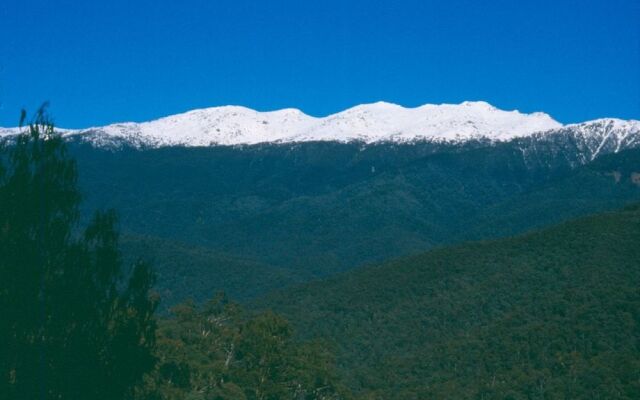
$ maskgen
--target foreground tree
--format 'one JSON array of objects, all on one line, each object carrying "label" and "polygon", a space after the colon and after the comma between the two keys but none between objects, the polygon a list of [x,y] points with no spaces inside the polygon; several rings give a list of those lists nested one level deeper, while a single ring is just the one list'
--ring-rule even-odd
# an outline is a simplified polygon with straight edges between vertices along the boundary
[{"label": "foreground tree", "polygon": [[54,129],[43,108],[35,116],[24,133],[2,147],[0,160],[0,399],[123,399],[131,394],[133,388],[154,365],[155,320],[152,316],[157,302],[148,296],[153,280],[149,267],[141,262],[123,271],[118,248],[118,235],[115,229],[116,219],[114,212],[97,213],[84,230],[78,224],[80,199],[75,162],[68,155],[64,141],[54,133]]},{"label": "foreground tree", "polygon": [[173,316],[160,321],[157,351],[159,362],[154,372],[148,375],[145,388],[140,393],[140,399],[180,400],[184,399],[201,400],[339,400],[352,398],[348,390],[344,388],[335,372],[332,357],[320,342],[299,342],[292,337],[292,329],[285,319],[270,312],[252,315],[220,295],[201,307],[189,302],[176,306],[172,311]]}]

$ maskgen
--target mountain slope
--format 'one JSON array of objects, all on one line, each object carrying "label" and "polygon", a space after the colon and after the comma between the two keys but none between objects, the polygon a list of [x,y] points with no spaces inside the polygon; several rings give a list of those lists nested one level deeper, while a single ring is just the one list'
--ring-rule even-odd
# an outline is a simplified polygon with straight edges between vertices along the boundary
[{"label": "mountain slope", "polygon": [[272,295],[265,304],[288,317],[305,337],[325,337],[336,343],[339,349],[338,361],[353,387],[378,399],[465,398],[637,398],[640,393],[640,350],[637,340],[640,334],[640,246],[640,204],[621,211],[584,218],[511,239],[471,243],[435,250],[424,254],[354,271]]},{"label": "mountain slope", "polygon": [[[193,269],[210,278],[207,285],[196,282],[188,292],[188,285],[177,282],[169,297],[178,301],[184,296],[206,298],[217,284],[242,300],[301,279],[325,276],[366,264],[427,250],[431,247],[471,240],[511,235],[591,212],[610,210],[640,198],[640,184],[630,178],[640,173],[640,136],[637,121],[602,120],[532,133],[500,141],[497,128],[512,129],[519,121],[532,128],[541,117],[500,111],[485,103],[431,106],[408,109],[383,103],[356,107],[327,119],[330,135],[299,138],[323,140],[231,146],[177,146],[145,144],[146,136],[122,137],[118,145],[93,141],[104,137],[95,132],[63,132],[79,165],[81,186],[86,196],[86,209],[115,208],[121,217],[121,228],[127,236],[166,242],[173,253],[160,256],[161,270],[171,272],[172,266],[163,260],[173,260],[175,269],[192,276],[184,259],[193,258]],[[163,120],[168,129],[199,140],[202,126],[239,129],[237,139],[242,141],[246,134],[280,126],[291,139],[307,118],[294,110],[278,111],[265,120],[262,113],[226,108],[193,112]],[[420,133],[411,127],[434,129],[435,140],[375,141],[380,129],[390,132],[400,126],[412,135]],[[452,141],[437,139],[439,133],[458,131],[469,120],[483,132],[494,136]],[[348,133],[370,135],[361,141],[335,141]],[[256,283],[256,289],[238,290],[242,278]],[[256,264],[269,270],[262,282],[252,276],[262,274]],[[242,115],[253,114],[253,124],[245,125]],[[625,159],[628,167],[623,174],[616,164]],[[231,260],[225,270],[217,258]],[[224,114],[218,119],[206,119],[217,113]],[[607,167],[600,160],[612,160]],[[243,269],[245,262],[254,265]]]},{"label": "mountain slope", "polygon": [[473,240],[509,236],[523,232],[521,227],[539,228],[583,215],[615,209],[628,202],[638,198],[638,191],[640,184],[637,179],[640,168],[640,150],[628,150],[614,154],[607,154],[584,166],[576,169],[568,174],[553,178],[506,200],[489,205],[468,219],[464,233],[458,236],[458,240]]},{"label": "mountain slope", "polygon": [[[610,175],[617,161],[627,156],[631,165],[640,165],[640,149],[611,155],[611,166],[599,168],[598,162],[573,168],[570,161],[559,152],[557,158],[537,156],[536,163],[524,160],[518,145],[511,142],[491,146],[469,143],[465,145],[394,145],[382,144],[362,147],[355,143],[342,144],[325,142],[290,145],[267,145],[242,148],[223,147],[201,148],[163,148],[143,151],[126,149],[115,152],[84,146],[72,148],[80,167],[80,183],[86,195],[87,209],[114,208],[120,213],[124,233],[162,238],[229,254],[239,254],[260,263],[322,276],[359,265],[426,250],[433,246],[466,240],[521,232],[537,224],[558,222],[564,218],[617,207],[640,197],[640,187],[629,180],[629,171],[619,183]],[[502,221],[500,226],[492,222],[492,218]],[[528,218],[533,215],[547,215],[543,218]]]},{"label": "mountain slope", "polygon": [[164,312],[171,306],[188,298],[200,303],[213,298],[216,293],[223,291],[234,300],[242,302],[264,295],[274,290],[309,280],[309,277],[295,275],[296,271],[265,265],[244,257],[222,253],[205,248],[147,236],[123,235],[120,242],[122,253],[131,261],[141,259],[149,262],[156,274],[156,288],[162,302],[160,312]]}]

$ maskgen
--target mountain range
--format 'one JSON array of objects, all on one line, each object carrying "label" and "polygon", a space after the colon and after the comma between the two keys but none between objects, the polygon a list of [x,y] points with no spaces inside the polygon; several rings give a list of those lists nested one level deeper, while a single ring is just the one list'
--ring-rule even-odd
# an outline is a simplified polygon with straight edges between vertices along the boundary
[{"label": "mountain range", "polygon": [[[85,218],[89,219],[89,210],[111,208],[118,210],[126,258],[140,256],[152,260],[158,272],[158,287],[168,305],[189,297],[202,301],[219,289],[244,302],[278,289],[378,262],[470,240],[506,237],[590,213],[611,210],[640,199],[640,121],[603,119],[564,126],[545,114],[499,110],[484,102],[466,102],[456,105],[427,105],[410,109],[382,102],[363,105],[323,118],[314,118],[292,109],[263,113],[235,106],[198,110],[149,122],[119,124],[79,130],[60,130],[79,166],[79,183],[85,194]],[[0,134],[10,138],[19,129],[1,129]]]},{"label": "mountain range", "polygon": [[[553,133],[563,129],[588,133],[598,129],[592,128],[603,126],[612,141],[624,142],[627,136],[637,135],[640,130],[640,122],[635,120],[603,119],[568,125],[561,124],[545,113],[539,112],[528,114],[517,111],[503,111],[483,101],[465,102],[458,104],[427,104],[414,108],[407,108],[394,104],[383,102],[359,105],[338,113],[321,118],[312,117],[297,109],[285,109],[267,112],[259,112],[242,106],[226,106],[195,110],[143,123],[118,123],[105,126],[82,129],[60,129],[64,136],[80,138],[101,146],[118,146],[124,143],[143,147],[180,146],[241,145],[264,143],[296,143],[314,141],[364,142],[459,141],[483,138],[502,141],[544,132]],[[16,128],[0,129],[0,136],[18,132]]]},{"label": "mountain range", "polygon": [[[640,360],[637,339],[640,329],[638,281],[640,277],[640,121],[608,118],[563,126],[546,114],[499,110],[481,101],[455,105],[427,105],[410,109],[386,103],[365,104],[321,119],[291,109],[262,113],[241,107],[209,108],[143,123],[129,123],[77,130],[57,130],[66,139],[65,154],[75,159],[82,198],[81,218],[88,223],[96,209],[115,209],[119,217],[120,255],[129,266],[139,259],[148,260],[154,269],[161,316],[171,315],[172,306],[183,317],[197,308],[216,296],[228,309],[237,309],[220,290],[255,314],[273,315],[270,309],[290,320],[299,340],[336,355],[337,374],[358,399],[491,398],[516,399],[595,398],[640,398]],[[191,350],[179,347],[192,363],[159,370],[170,382],[185,371],[205,371],[202,348],[196,341]],[[18,129],[0,129],[0,147],[11,146]],[[166,320],[170,335],[192,336],[191,326],[175,334],[180,317]],[[230,353],[226,349],[219,359],[227,365]]]}]

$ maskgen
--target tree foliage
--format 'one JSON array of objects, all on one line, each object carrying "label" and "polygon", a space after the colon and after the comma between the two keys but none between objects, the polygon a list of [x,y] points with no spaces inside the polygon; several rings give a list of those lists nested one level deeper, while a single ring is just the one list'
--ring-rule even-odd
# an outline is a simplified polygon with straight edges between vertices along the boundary
[{"label": "tree foliage", "polygon": [[138,395],[142,398],[220,400],[224,399],[271,400],[281,399],[304,400],[334,400],[350,398],[334,372],[332,356],[320,342],[298,342],[294,340],[292,328],[286,320],[272,312],[250,315],[236,304],[227,301],[225,296],[220,295],[199,308],[191,301],[174,307],[172,317],[161,321],[159,330],[157,355],[159,362],[153,374],[147,377],[147,387]]},{"label": "tree foliage", "polygon": [[0,398],[23,399],[124,399],[154,363],[155,321],[153,315],[156,302],[148,295],[153,282],[150,266],[139,262],[129,269],[123,269],[118,248],[115,212],[97,212],[84,229],[78,223],[80,196],[77,186],[77,171],[75,162],[68,156],[64,142],[56,133],[43,107],[36,114],[24,133],[3,145],[0,168],[0,329]]}]

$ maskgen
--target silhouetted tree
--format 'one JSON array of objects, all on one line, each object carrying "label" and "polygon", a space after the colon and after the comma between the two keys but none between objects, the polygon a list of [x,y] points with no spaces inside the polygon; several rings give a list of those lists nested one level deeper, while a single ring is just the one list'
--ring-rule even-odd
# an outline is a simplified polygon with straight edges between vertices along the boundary
[{"label": "silhouetted tree", "polygon": [[65,142],[56,134],[43,106],[36,114],[23,133],[3,144],[0,156],[0,399],[122,399],[127,397],[145,372],[154,367],[155,322],[153,313],[157,302],[148,295],[153,282],[152,270],[141,262],[127,270],[123,270],[119,252],[115,212],[96,213],[86,229],[79,227],[79,206],[81,197],[77,187],[77,171],[75,162],[68,155]]}]

